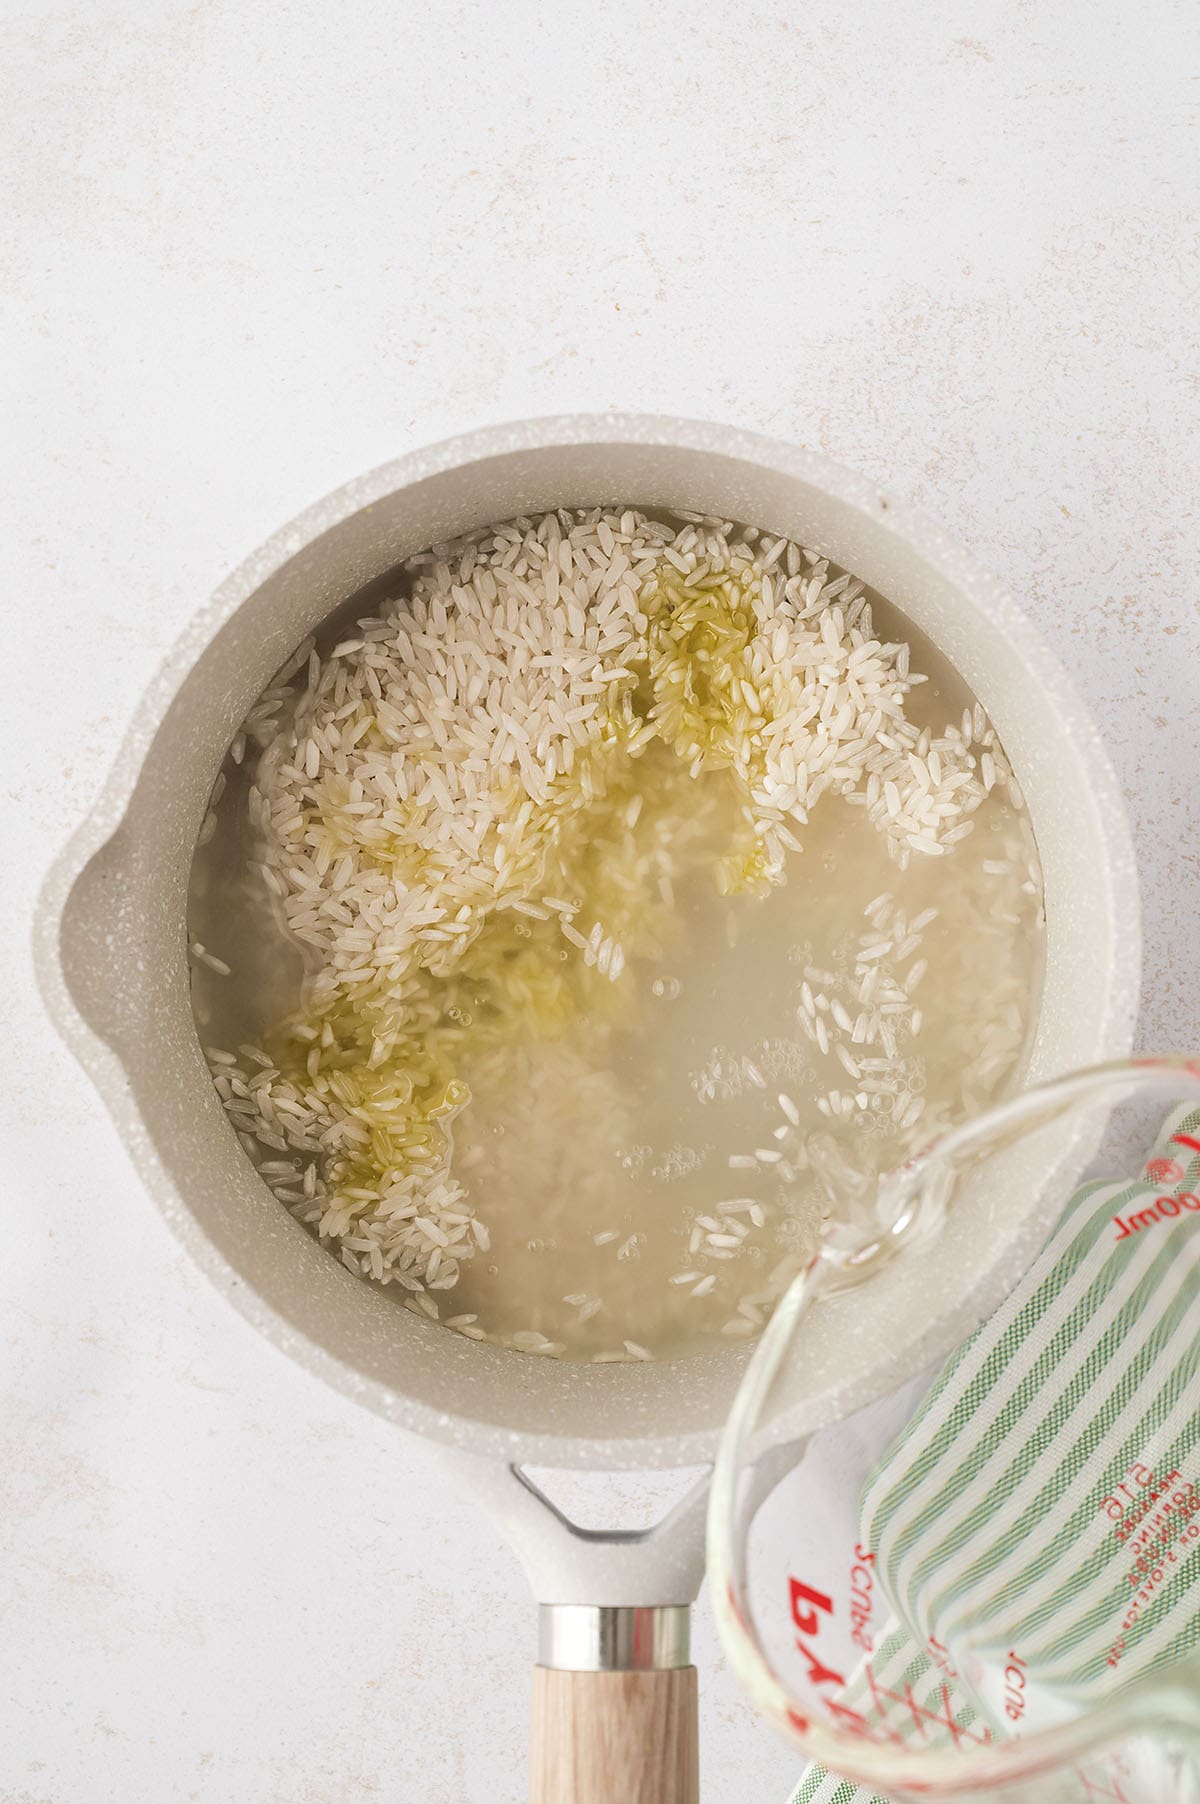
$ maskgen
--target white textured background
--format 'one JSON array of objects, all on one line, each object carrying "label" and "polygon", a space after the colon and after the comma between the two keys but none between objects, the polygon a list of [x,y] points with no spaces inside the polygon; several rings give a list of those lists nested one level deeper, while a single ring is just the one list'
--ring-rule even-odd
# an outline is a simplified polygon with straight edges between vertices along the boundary
[{"label": "white textured background", "polygon": [[[424,441],[514,415],[622,407],[714,417],[812,443],[910,494],[1010,581],[1093,703],[1130,801],[1144,876],[1148,938],[1144,1045],[1200,1046],[1200,621],[1197,614],[1196,119],[1200,38],[1192,0],[816,0],[642,4],[180,3],[9,3],[1,56],[8,446],[0,540],[6,677],[3,771],[4,1225],[0,1267],[0,1798],[7,1804],[352,1804],[371,1799],[504,1804],[521,1796],[531,1625],[516,1564],[479,1515],[396,1434],[289,1367],[193,1275],[138,1187],[94,1096],[42,1021],[28,971],[27,918],[44,864],[88,808],[139,694],[188,615],[231,566],[283,521],[350,475]],[[739,1699],[700,1609],[705,1799],[780,1801],[797,1765]]]}]

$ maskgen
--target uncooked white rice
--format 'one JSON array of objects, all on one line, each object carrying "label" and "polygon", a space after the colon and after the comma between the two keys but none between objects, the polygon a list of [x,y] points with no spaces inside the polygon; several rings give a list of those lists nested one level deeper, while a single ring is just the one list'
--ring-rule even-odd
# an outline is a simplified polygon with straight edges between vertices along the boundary
[{"label": "uncooked white rice", "polygon": [[[923,677],[909,669],[909,644],[879,640],[861,583],[829,571],[815,552],[716,520],[686,518],[683,528],[627,511],[556,513],[485,530],[410,560],[399,600],[360,620],[325,656],[304,644],[253,709],[230,752],[235,767],[253,745],[249,799],[258,873],[291,939],[311,960],[302,1008],[266,1045],[208,1049],[215,1085],[244,1144],[288,1156],[259,1164],[266,1182],[358,1274],[406,1291],[409,1308],[439,1320],[435,1291],[450,1291],[490,1237],[454,1170],[448,1126],[471,1099],[456,1063],[480,1027],[462,1000],[436,1013],[464,971],[503,1014],[508,949],[527,947],[531,974],[573,957],[615,995],[645,940],[647,919],[674,907],[673,870],[636,850],[670,831],[675,796],[629,785],[666,747],[690,779],[718,773],[737,793],[740,826],[714,872],[723,893],[776,886],[824,796],[859,809],[901,874],[913,858],[941,857],[972,831],[974,812],[997,785],[1019,809],[1020,791],[979,705],[938,735],[909,721],[905,704]],[[908,1132],[923,1118],[909,1049],[924,1020],[914,995],[929,966],[919,951],[938,911],[928,906],[908,921],[889,890],[869,903],[853,955],[843,964],[806,968],[797,1015],[798,1036],[846,1078],[815,1100],[826,1119]],[[688,1249],[708,1261],[732,1260],[765,1219],[762,1202],[750,1198],[695,1221]],[[783,1091],[775,1145],[728,1156],[729,1168],[799,1176],[809,1156],[797,1104]],[[1015,1019],[989,1027],[963,1084],[968,1101],[1013,1063],[1027,1019],[1015,998]],[[598,819],[617,850],[602,893],[580,894],[576,841],[596,836]],[[786,1260],[721,1332],[756,1331],[785,1278]],[[1039,876],[1027,857],[983,861],[1010,897],[1019,877],[1035,895]],[[557,1358],[565,1344],[530,1327],[506,1337],[516,1350]],[[604,1229],[590,1239],[628,1265],[643,1238]],[[716,1272],[683,1270],[670,1280],[696,1299],[714,1292]],[[604,1308],[601,1297],[575,1291],[565,1300],[587,1321]],[[738,1082],[769,1089],[760,1060],[741,1057]],[[601,1361],[651,1357],[639,1340],[594,1354]],[[486,1334],[472,1309],[445,1321],[470,1339]],[[193,961],[220,976],[231,967],[196,940]],[[657,977],[652,993],[669,1000],[679,982]]]}]

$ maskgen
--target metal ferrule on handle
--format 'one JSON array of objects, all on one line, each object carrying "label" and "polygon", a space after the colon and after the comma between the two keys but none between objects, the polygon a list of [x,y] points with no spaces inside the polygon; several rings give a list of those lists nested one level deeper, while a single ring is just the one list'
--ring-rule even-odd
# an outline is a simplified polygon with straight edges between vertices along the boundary
[{"label": "metal ferrule on handle", "polygon": [[538,1664],[546,1668],[578,1672],[656,1671],[686,1668],[690,1663],[690,1605],[625,1606],[595,1606],[583,1604],[543,1604],[539,1605]]},{"label": "metal ferrule on handle", "polygon": [[673,1604],[639,1606],[570,1603],[539,1606],[539,1662],[533,1674],[530,1804],[685,1804],[699,1804],[697,1673],[689,1663],[689,1606]]}]

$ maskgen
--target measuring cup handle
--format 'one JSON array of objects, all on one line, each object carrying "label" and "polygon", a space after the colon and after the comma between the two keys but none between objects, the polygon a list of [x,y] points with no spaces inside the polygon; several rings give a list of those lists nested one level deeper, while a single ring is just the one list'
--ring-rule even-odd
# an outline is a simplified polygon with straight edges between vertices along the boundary
[{"label": "measuring cup handle", "polygon": [[699,1804],[697,1674],[692,1665],[671,1670],[569,1671],[537,1666],[534,1672],[529,1804]]}]

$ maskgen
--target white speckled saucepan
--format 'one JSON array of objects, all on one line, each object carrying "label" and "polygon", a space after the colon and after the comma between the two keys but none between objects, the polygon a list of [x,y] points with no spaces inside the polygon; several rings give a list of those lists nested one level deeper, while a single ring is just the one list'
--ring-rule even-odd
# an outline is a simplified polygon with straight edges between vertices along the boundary
[{"label": "white speckled saucepan", "polygon": [[[561,505],[619,503],[723,514],[814,545],[891,599],[946,652],[991,715],[1026,796],[1043,863],[1047,914],[1046,976],[1026,1077],[1035,1079],[1128,1052],[1138,992],[1138,905],[1131,847],[1115,782],[1093,725],[1069,681],[1009,596],[935,526],[868,482],[807,451],[718,426],[658,417],[564,417],[491,429],[412,454],[363,476],[317,504],[252,555],[197,614],[143,701],[100,802],[51,871],[39,909],[39,971],[54,1020],[98,1086],[156,1202],[211,1280],[276,1345],[362,1403],[441,1447],[517,1543],[543,1611],[543,1668],[539,1676],[538,1794],[559,1804],[610,1794],[586,1789],[624,1736],[656,1736],[674,1775],[606,1776],[613,1796],[682,1801],[692,1795],[695,1756],[687,1751],[686,1610],[702,1578],[703,1486],[653,1534],[584,1534],[560,1517],[519,1476],[522,1465],[634,1469],[708,1462],[748,1356],[743,1347],[674,1363],[591,1366],[524,1357],[447,1333],[346,1271],[270,1195],[240,1148],[213,1090],[190,1012],[185,915],[190,860],[215,776],[243,716],[290,651],[348,596],[428,544],[481,525]],[[895,1387],[960,1340],[1001,1297],[1041,1242],[1046,1197],[1063,1195],[1090,1151],[1078,1138],[1054,1168],[1015,1172],[1009,1192],[964,1206],[922,1261],[896,1260],[874,1280],[869,1316],[854,1290],[827,1299],[814,1326],[809,1426],[816,1427]],[[597,1728],[610,1754],[588,1752]]]}]

